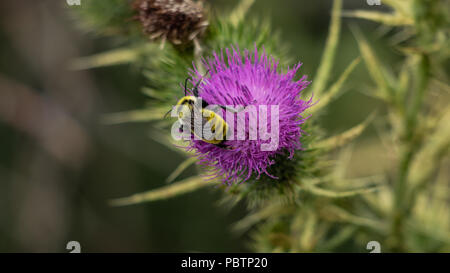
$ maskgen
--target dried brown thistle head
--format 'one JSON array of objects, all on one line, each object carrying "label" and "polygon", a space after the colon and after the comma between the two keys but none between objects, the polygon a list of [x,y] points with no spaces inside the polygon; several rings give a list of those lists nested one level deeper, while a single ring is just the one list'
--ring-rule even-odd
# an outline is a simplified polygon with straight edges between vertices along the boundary
[{"label": "dried brown thistle head", "polygon": [[186,44],[190,43],[203,34],[208,26],[208,22],[206,16],[205,11],[201,2],[190,0],[136,0],[133,4],[133,8],[139,13],[136,17],[142,24],[144,33],[148,35],[151,40],[161,40],[163,43],[167,40],[176,45]]}]

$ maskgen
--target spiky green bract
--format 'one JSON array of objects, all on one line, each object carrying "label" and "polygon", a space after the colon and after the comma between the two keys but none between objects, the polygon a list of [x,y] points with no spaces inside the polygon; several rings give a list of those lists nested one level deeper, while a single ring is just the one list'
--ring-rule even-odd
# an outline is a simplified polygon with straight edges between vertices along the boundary
[{"label": "spiky green bract", "polygon": [[287,55],[287,49],[285,44],[281,42],[279,35],[272,30],[270,23],[266,20],[254,19],[244,23],[234,24],[228,20],[222,17],[217,17],[212,22],[209,30],[209,34],[206,40],[204,51],[210,53],[214,51],[218,52],[222,48],[227,48],[232,45],[241,48],[264,48],[267,54],[273,56],[275,59],[280,60],[280,66],[284,67],[294,62]]},{"label": "spiky green bract", "polygon": [[177,48],[168,44],[158,57],[158,60],[144,69],[144,76],[148,79],[146,87],[150,89],[153,98],[157,99],[157,103],[165,105],[170,108],[170,106],[175,104],[178,99],[184,95],[183,88],[184,79],[188,78],[187,71],[191,67],[194,60],[193,55],[192,48],[181,51]]}]

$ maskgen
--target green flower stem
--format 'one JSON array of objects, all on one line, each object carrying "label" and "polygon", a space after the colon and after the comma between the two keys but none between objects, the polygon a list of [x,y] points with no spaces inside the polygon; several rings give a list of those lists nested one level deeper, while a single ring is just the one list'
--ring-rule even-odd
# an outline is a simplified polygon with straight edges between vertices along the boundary
[{"label": "green flower stem", "polygon": [[419,112],[421,107],[428,81],[429,61],[426,55],[419,56],[418,67],[416,73],[417,80],[416,87],[416,93],[413,98],[412,105],[408,114],[407,127],[408,125],[408,133],[412,133],[412,132],[416,126],[417,118]]},{"label": "green flower stem", "polygon": [[401,149],[401,156],[397,181],[394,186],[394,206],[392,218],[392,250],[401,252],[406,251],[404,239],[404,224],[405,220],[408,216],[410,211],[413,206],[413,202],[409,202],[406,200],[415,200],[408,197],[410,193],[408,186],[408,175],[412,161],[420,145],[416,130],[419,114],[422,107],[424,95],[427,88],[429,77],[429,62],[427,57],[423,55],[420,57],[418,67],[416,71],[416,88],[411,107],[404,118],[406,123],[405,130],[402,137],[403,143]]},{"label": "green flower stem", "polygon": [[400,162],[399,172],[397,180],[394,186],[394,206],[392,218],[391,236],[392,238],[392,250],[398,252],[404,252],[405,250],[404,233],[403,235],[404,227],[404,221],[406,217],[407,208],[406,208],[404,200],[405,200],[407,187],[407,177],[413,156],[413,151],[409,145],[405,145],[402,149],[402,156]]}]

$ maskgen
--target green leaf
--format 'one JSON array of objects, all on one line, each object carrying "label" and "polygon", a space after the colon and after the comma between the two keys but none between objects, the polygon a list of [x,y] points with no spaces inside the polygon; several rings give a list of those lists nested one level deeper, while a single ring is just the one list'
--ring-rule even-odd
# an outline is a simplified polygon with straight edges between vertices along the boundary
[{"label": "green leaf", "polygon": [[112,206],[124,206],[136,204],[140,204],[146,202],[168,199],[176,196],[197,190],[204,187],[218,184],[218,181],[205,181],[204,178],[198,176],[194,176],[173,184],[156,189],[141,193],[135,194],[131,196],[122,198],[114,199],[108,203]]},{"label": "green leaf", "polygon": [[320,147],[329,150],[338,148],[348,143],[360,135],[371,121],[372,121],[376,114],[376,112],[374,112],[366,118],[366,120],[356,126],[355,126],[348,130],[340,134],[326,139],[321,141],[317,144],[319,148]]},{"label": "green leaf", "polygon": [[151,108],[136,110],[108,114],[106,114],[101,118],[102,123],[109,124],[117,124],[131,122],[148,122],[156,120],[160,120],[163,119],[164,115],[167,111],[167,108],[163,107],[153,107]]},{"label": "green leaf", "polygon": [[359,57],[352,61],[352,62],[341,75],[337,81],[330,87],[328,92],[324,94],[320,99],[319,97],[319,101],[314,107],[310,108],[310,113],[314,113],[316,112],[327,105],[338,94],[346,80],[351,73],[354,69],[359,63],[360,62],[360,58]]},{"label": "green leaf", "polygon": [[193,157],[190,157],[182,162],[170,175],[166,180],[167,183],[171,183],[172,182],[186,169],[197,161],[197,158]]},{"label": "green leaf", "polygon": [[98,54],[90,56],[84,57],[79,58],[73,61],[69,64],[69,68],[73,70],[81,70],[101,67],[108,66],[130,63],[136,60],[138,56],[138,52],[130,48],[126,48],[124,49],[116,49],[111,51]]},{"label": "green leaf", "polygon": [[398,85],[397,90],[398,88],[399,95],[400,97],[404,97],[407,93],[410,82],[410,78],[409,66],[406,64],[404,64],[400,72],[397,85]]},{"label": "green leaf", "polygon": [[[153,128],[153,130],[149,133],[149,137],[155,141],[165,146],[173,151],[174,151],[183,155],[187,155],[188,153],[185,149],[181,149],[180,147],[182,143],[181,141],[177,141],[173,139],[171,135],[164,132],[164,133],[159,131],[155,128]],[[189,154],[193,154],[192,152]]]},{"label": "green leaf", "polygon": [[333,250],[337,247],[341,245],[350,239],[354,236],[357,230],[357,227],[353,226],[346,226],[341,229],[335,234],[331,237],[326,240],[319,246],[319,250],[325,252],[329,252]]},{"label": "green leaf", "polygon": [[408,118],[407,122],[410,130],[414,130],[416,126],[417,122],[417,118],[420,114],[429,81],[430,66],[430,62],[428,57],[424,55],[419,55],[416,65],[416,70],[414,75],[415,85],[413,96],[410,105],[408,109]]},{"label": "green leaf", "polygon": [[152,88],[144,87],[143,87],[141,91],[143,94],[149,97],[160,101],[164,101],[164,95],[163,97],[161,93],[156,90]]},{"label": "green leaf", "polygon": [[333,65],[339,39],[340,34],[341,18],[342,0],[335,0],[333,4],[332,14],[328,37],[326,43],[325,49],[312,86],[312,90],[313,94],[319,96],[324,90],[327,84],[328,79]]},{"label": "green leaf", "polygon": [[337,191],[320,188],[313,185],[306,185],[305,190],[306,190],[316,195],[329,198],[343,198],[352,197],[357,195],[366,194],[372,193],[378,191],[385,186],[374,186],[365,188],[349,190],[347,191]]},{"label": "green leaf", "polygon": [[385,232],[387,227],[382,223],[376,220],[368,218],[358,216],[354,215],[343,209],[334,205],[332,205],[324,208],[325,212],[331,214],[332,216],[338,218],[335,220],[348,222],[350,223],[359,226],[363,226],[371,228],[381,232]]},{"label": "green leaf", "polygon": [[409,179],[416,188],[423,186],[427,182],[434,172],[439,166],[439,162],[443,156],[447,155],[450,147],[450,109],[447,109],[441,119],[438,123],[435,130],[418,153],[415,159],[412,163],[412,167],[410,168]]},{"label": "green leaf", "polygon": [[407,16],[411,15],[411,7],[410,5],[412,1],[408,0],[383,0],[383,6],[384,4],[389,6],[397,12],[405,16]]},{"label": "green leaf", "polygon": [[395,92],[392,87],[393,77],[387,73],[386,69],[384,68],[378,60],[377,57],[372,49],[365,39],[363,35],[357,27],[353,25],[352,30],[357,41],[360,51],[370,75],[376,84],[381,94],[379,96],[392,102],[396,102]]},{"label": "green leaf", "polygon": [[237,232],[242,233],[249,229],[253,226],[274,215],[280,216],[286,214],[293,213],[293,207],[284,206],[279,203],[273,203],[263,208],[255,211],[255,212],[248,215],[234,224],[232,229]]},{"label": "green leaf", "polygon": [[396,26],[408,26],[413,24],[413,20],[407,17],[405,17],[397,13],[393,14],[389,13],[375,11],[357,10],[351,11],[343,11],[342,16],[346,17],[350,17],[364,19],[374,21],[385,25]]},{"label": "green leaf", "polygon": [[239,4],[237,6],[231,13],[229,17],[229,21],[235,26],[236,26],[243,21],[244,18],[248,11],[255,1],[256,0],[241,0]]},{"label": "green leaf", "polygon": [[115,49],[110,51],[104,52],[90,56],[82,57],[74,60],[69,64],[69,68],[75,70],[82,70],[109,66],[132,63],[141,60],[145,57],[155,57],[158,53],[156,46],[152,44],[146,44],[144,45]]}]

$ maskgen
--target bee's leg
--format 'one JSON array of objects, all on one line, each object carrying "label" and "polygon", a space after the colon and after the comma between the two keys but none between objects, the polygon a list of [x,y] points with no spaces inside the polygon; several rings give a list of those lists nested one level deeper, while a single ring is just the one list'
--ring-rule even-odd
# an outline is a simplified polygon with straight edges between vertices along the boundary
[{"label": "bee's leg", "polygon": [[241,107],[238,109],[233,109],[235,108],[220,105],[218,106],[227,111],[233,112],[231,113],[236,113],[240,112],[245,108]]},{"label": "bee's leg", "polygon": [[202,108],[206,108],[209,104],[207,102],[202,99]]},{"label": "bee's leg", "polygon": [[223,149],[227,149],[230,150],[231,148],[231,146],[225,144],[225,141],[223,141],[217,144],[214,144],[218,147]]}]

